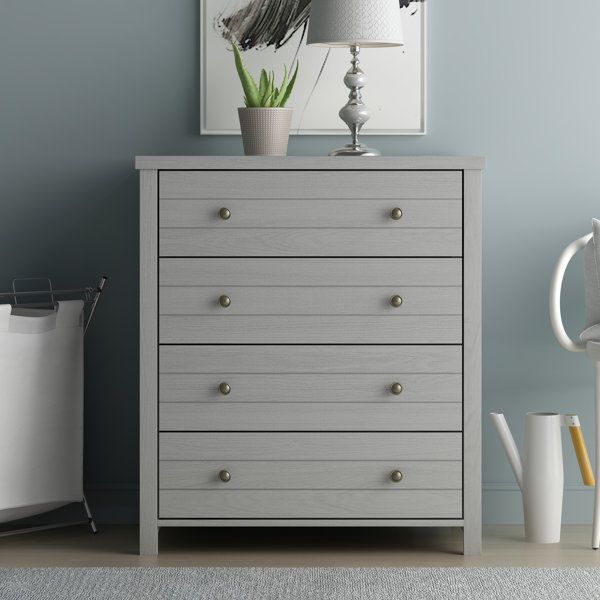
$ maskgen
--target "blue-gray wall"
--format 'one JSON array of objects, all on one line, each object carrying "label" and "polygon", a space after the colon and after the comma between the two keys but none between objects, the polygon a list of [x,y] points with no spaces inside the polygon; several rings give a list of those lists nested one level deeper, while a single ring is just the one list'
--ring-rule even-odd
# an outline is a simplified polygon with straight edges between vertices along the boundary
[{"label": "blue-gray wall", "polygon": [[[134,154],[240,154],[239,138],[198,136],[198,0],[54,0],[50,2],[0,1],[0,287],[7,288],[14,276],[49,275],[58,286],[93,282],[104,271],[112,277],[89,337],[87,362],[86,465],[87,481],[104,520],[134,520],[137,479],[137,259],[137,179],[133,167]],[[484,231],[484,409],[505,411],[519,439],[526,410],[578,411],[591,438],[592,374],[585,358],[562,351],[553,340],[547,317],[547,289],[553,263],[563,246],[589,229],[590,216],[599,214],[600,80],[598,73],[597,24],[600,20],[600,3],[587,0],[573,8],[557,0],[512,3],[475,0],[429,0],[429,135],[371,140],[387,154],[479,154],[486,155]],[[520,498],[493,431],[484,420],[484,479],[485,517],[488,522],[517,522],[521,520]],[[573,522],[589,519],[591,495],[582,488],[568,447],[566,519]],[[575,332],[582,326],[581,272],[576,268],[569,278],[565,301],[568,322]],[[340,139],[292,138],[290,154],[323,154]]]}]

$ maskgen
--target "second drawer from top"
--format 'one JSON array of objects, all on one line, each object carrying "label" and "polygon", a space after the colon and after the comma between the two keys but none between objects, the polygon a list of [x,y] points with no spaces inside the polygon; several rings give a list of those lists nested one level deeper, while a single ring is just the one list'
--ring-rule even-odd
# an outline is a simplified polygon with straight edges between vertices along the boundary
[{"label": "second drawer from top", "polygon": [[160,343],[462,343],[462,265],[460,259],[262,259],[239,258],[211,259],[185,259],[165,258],[160,260]]}]

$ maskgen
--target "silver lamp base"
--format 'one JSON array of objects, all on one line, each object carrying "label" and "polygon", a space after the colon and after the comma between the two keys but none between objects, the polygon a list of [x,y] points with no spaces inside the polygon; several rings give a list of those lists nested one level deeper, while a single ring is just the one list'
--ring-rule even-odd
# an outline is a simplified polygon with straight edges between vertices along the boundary
[{"label": "silver lamp base", "polygon": [[351,46],[350,51],[352,55],[351,63],[351,67],[344,77],[344,83],[350,90],[348,102],[339,112],[339,116],[346,124],[349,128],[352,138],[351,143],[341,148],[333,150],[328,154],[331,156],[380,156],[382,152],[362,145],[359,140],[359,133],[366,122],[370,119],[371,115],[370,111],[363,101],[361,91],[367,81],[366,76],[359,66],[359,60],[358,58],[360,50],[358,46]]},{"label": "silver lamp base", "polygon": [[352,144],[348,144],[341,148],[335,149],[329,152],[329,156],[381,156],[381,152],[377,149],[369,148],[360,144],[356,145]]}]

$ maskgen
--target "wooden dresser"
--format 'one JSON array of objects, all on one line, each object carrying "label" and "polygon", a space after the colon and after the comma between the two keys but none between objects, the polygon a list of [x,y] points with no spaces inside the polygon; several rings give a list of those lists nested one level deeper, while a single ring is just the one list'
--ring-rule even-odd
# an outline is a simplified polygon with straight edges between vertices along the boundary
[{"label": "wooden dresser", "polygon": [[481,159],[451,157],[317,158],[195,157],[137,157],[141,177],[140,236],[140,376],[141,468],[140,553],[157,554],[159,527],[194,526],[454,526],[464,528],[464,553],[479,553],[481,537],[480,429],[481,409]]}]

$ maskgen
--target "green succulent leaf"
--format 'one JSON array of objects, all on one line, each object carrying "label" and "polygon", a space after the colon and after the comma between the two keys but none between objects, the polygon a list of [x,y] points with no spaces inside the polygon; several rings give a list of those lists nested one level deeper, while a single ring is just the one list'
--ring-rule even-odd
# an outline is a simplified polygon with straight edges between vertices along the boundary
[{"label": "green succulent leaf", "polygon": [[260,80],[260,84],[259,91],[261,98],[263,98],[268,87],[268,77],[267,73],[265,69],[261,69]]},{"label": "green succulent leaf", "polygon": [[260,106],[262,107],[266,106],[273,93],[273,91],[270,84],[270,81],[266,81],[268,82],[266,83],[260,99]]},{"label": "green succulent leaf", "polygon": [[233,48],[235,64],[244,92],[247,106],[252,107],[260,107],[260,95],[258,86],[244,65],[239,49],[234,42]]},{"label": "green succulent leaf", "polygon": [[254,108],[263,107],[284,107],[289,99],[296,81],[299,67],[298,62],[291,79],[289,79],[290,72],[286,64],[284,66],[284,74],[282,82],[278,88],[275,84],[275,75],[274,71],[267,72],[264,68],[260,70],[259,84],[257,85],[251,74],[248,71],[244,64],[239,47],[234,43],[232,45],[234,56],[236,69],[245,95],[244,100],[245,106]]},{"label": "green succulent leaf", "polygon": [[288,84],[288,72],[287,65],[284,65],[284,77],[281,86],[278,90],[276,88],[275,99],[275,106],[280,107],[286,91]]},{"label": "green succulent leaf", "polygon": [[281,101],[278,105],[283,108],[286,104],[289,99],[295,85],[298,73],[299,68],[299,64],[297,62],[296,68],[292,77],[288,84]]}]

